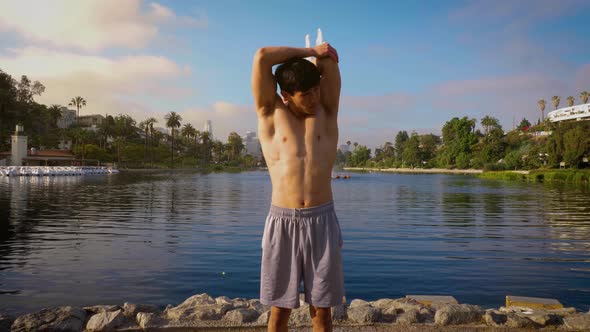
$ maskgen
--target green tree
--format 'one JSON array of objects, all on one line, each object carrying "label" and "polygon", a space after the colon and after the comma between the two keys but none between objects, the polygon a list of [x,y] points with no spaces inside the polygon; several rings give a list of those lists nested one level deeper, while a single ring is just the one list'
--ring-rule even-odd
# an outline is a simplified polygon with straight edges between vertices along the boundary
[{"label": "green tree", "polygon": [[468,117],[459,118],[455,117],[449,121],[447,121],[443,127],[443,143],[444,145],[439,156],[441,166],[450,167],[456,166],[462,168],[466,165],[469,166],[469,161],[471,157],[472,147],[478,140],[474,131],[476,120],[467,118]]},{"label": "green tree", "polygon": [[441,142],[439,136],[431,134],[426,134],[419,137],[420,141],[421,160],[429,163],[436,155],[437,149]]},{"label": "green tree", "polygon": [[68,105],[71,106],[76,107],[77,111],[76,115],[77,121],[77,123],[79,123],[78,119],[80,115],[79,112],[80,112],[80,108],[85,107],[87,104],[87,102],[83,97],[79,96],[75,96],[77,97],[73,97]]},{"label": "green tree", "polygon": [[416,132],[412,132],[411,136],[408,139],[404,144],[402,158],[403,156],[404,166],[408,167],[408,166],[412,168],[420,166],[421,162],[420,143],[418,134]]},{"label": "green tree", "polygon": [[518,127],[518,129],[524,132],[529,130],[528,129],[530,128],[531,124],[526,118],[523,118],[520,123]]},{"label": "green tree", "polygon": [[241,137],[235,132],[231,132],[228,137],[228,149],[229,155],[231,160],[236,160],[240,155],[240,154],[244,148],[244,145]]},{"label": "green tree", "polygon": [[207,131],[203,131],[200,136],[201,136],[201,154],[203,159],[206,164],[210,162],[212,157],[212,146],[210,133]]},{"label": "green tree", "polygon": [[396,134],[394,146],[396,155],[398,161],[402,161],[403,157],[403,153],[406,141],[407,142],[409,138],[408,132],[404,131],[400,131]]},{"label": "green tree", "polygon": [[171,161],[171,168],[174,168],[174,146],[175,130],[181,126],[182,117],[177,113],[172,111],[165,116],[166,123],[166,127],[171,128],[171,157],[170,155]]},{"label": "green tree", "polygon": [[498,119],[493,117],[489,116],[486,115],[485,117],[481,119],[481,125],[483,126],[485,133],[486,137],[488,135],[491,129],[499,126],[499,122]]},{"label": "green tree", "polygon": [[17,86],[17,101],[24,104],[29,104],[34,102],[33,97],[35,95],[41,95],[45,90],[45,86],[36,80],[32,85],[30,79],[26,75],[22,75],[20,81]]},{"label": "green tree", "polygon": [[590,152],[590,137],[586,131],[584,130],[583,126],[580,125],[567,131],[564,135],[563,144],[564,142],[564,162],[571,167],[577,168],[581,166],[583,157]]},{"label": "green tree", "polygon": [[590,93],[589,93],[586,91],[582,91],[580,94],[580,98],[582,99],[582,103],[584,104],[588,103],[588,98],[589,100]]},{"label": "green tree", "polygon": [[137,129],[135,126],[136,122],[131,116],[127,115],[120,114],[114,118],[114,126],[113,130],[114,140],[117,156],[117,160],[120,164],[121,160],[121,153],[125,146],[128,140],[134,138],[137,134]]},{"label": "green tree", "polygon": [[357,146],[352,153],[350,159],[351,166],[361,167],[364,166],[371,156],[371,150],[366,147],[367,146],[361,145],[357,145]]}]

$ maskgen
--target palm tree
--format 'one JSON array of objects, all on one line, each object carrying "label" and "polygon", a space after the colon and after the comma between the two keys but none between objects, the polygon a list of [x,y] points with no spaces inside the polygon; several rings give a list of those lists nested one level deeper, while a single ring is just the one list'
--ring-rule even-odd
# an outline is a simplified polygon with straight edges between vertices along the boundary
[{"label": "palm tree", "polygon": [[560,101],[560,96],[553,96],[552,98],[552,102],[556,110],[558,108]]},{"label": "palm tree", "polygon": [[588,103],[588,98],[589,100],[590,93],[586,91],[582,91],[580,94],[580,96],[582,99],[582,103],[584,104]]},{"label": "palm tree", "polygon": [[208,163],[211,159],[211,148],[210,144],[211,140],[210,133],[209,131],[204,131],[201,133],[202,153],[204,160],[205,158],[205,163]]},{"label": "palm tree", "polygon": [[544,99],[541,99],[537,101],[540,111],[541,109],[542,117],[542,121],[544,121],[544,112],[546,103]]},{"label": "palm tree", "polygon": [[181,130],[181,134],[185,139],[187,143],[190,141],[190,140],[195,134],[196,129],[190,123],[186,123]]},{"label": "palm tree", "polygon": [[172,138],[171,145],[171,168],[174,168],[174,143],[175,129],[180,127],[181,125],[182,117],[177,113],[172,111],[165,116],[166,123],[166,127],[171,128],[171,140]]},{"label": "palm tree", "polygon": [[57,123],[62,114],[61,107],[61,105],[54,104],[47,108],[51,127],[55,128],[57,127]]},{"label": "palm tree", "polygon": [[574,103],[575,99],[573,96],[568,96],[566,99],[567,102],[569,107],[572,107]]},{"label": "palm tree", "polygon": [[496,127],[499,125],[499,121],[496,118],[489,116],[486,115],[485,117],[481,119],[481,123],[484,128],[486,136],[489,134],[491,128]]},{"label": "palm tree", "polygon": [[[150,142],[152,142],[152,147],[150,155],[151,167],[153,167],[153,135],[154,131],[153,127],[154,123],[158,123],[156,119],[152,117],[150,117],[144,121],[145,125],[146,141],[146,145],[149,145]],[[149,142],[147,139],[149,133]]]},{"label": "palm tree", "polygon": [[77,124],[78,122],[80,108],[86,106],[86,101],[83,97],[79,96],[75,96],[77,97],[72,98],[69,104],[67,105],[71,106],[75,106],[77,110],[77,114],[76,116],[77,120]]}]

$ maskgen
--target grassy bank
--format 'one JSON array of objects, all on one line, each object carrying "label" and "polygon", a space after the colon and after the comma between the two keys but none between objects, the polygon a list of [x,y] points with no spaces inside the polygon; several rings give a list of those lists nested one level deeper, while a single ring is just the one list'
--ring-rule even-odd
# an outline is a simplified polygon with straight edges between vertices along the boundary
[{"label": "grassy bank", "polygon": [[481,170],[473,169],[452,169],[430,168],[378,168],[356,167],[344,167],[343,170],[353,172],[377,172],[400,173],[410,173],[416,174],[420,173],[425,174],[477,174],[482,172]]},{"label": "grassy bank", "polygon": [[533,170],[527,173],[522,172],[502,171],[494,171],[484,172],[476,176],[486,179],[517,180],[552,183],[564,183],[587,186],[590,186],[590,169],[576,170],[568,170]]}]

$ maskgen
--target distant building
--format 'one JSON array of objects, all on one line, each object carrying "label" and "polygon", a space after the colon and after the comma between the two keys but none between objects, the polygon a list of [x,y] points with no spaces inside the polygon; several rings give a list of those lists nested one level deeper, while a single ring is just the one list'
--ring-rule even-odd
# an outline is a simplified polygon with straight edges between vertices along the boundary
[{"label": "distant building", "polygon": [[569,120],[579,121],[584,120],[590,120],[590,103],[584,104],[568,107],[558,109],[548,113],[547,116],[548,119],[553,122],[557,122]]},{"label": "distant building", "polygon": [[258,138],[256,132],[252,132],[248,131],[243,137],[242,135],[242,139],[244,146],[244,154],[249,154],[257,158],[262,158],[261,146]]},{"label": "distant building", "polygon": [[[11,146],[11,152],[0,152],[0,160],[4,160],[0,164],[14,166],[51,166],[72,165],[75,160],[75,156],[70,151],[64,150],[38,150],[34,148],[28,149],[28,138],[24,133],[23,126],[17,125],[14,135],[12,135]],[[9,160],[4,159],[8,156]]]},{"label": "distant building", "polygon": [[203,131],[208,132],[210,137],[213,138],[212,126],[212,122],[211,120],[207,120],[205,123],[203,130]]},{"label": "distant building", "polygon": [[58,128],[63,129],[68,128],[73,124],[76,122],[76,112],[75,110],[71,110],[66,107],[61,107],[61,115],[57,122],[57,124]]},{"label": "distant building", "polygon": [[341,145],[340,144],[339,150],[343,153],[345,153],[349,151],[349,146],[345,144]]},{"label": "distant building", "polygon": [[96,128],[96,127],[101,125],[105,118],[103,115],[97,114],[93,114],[95,115],[90,115],[80,116],[78,119],[78,124],[82,127],[92,127]]}]

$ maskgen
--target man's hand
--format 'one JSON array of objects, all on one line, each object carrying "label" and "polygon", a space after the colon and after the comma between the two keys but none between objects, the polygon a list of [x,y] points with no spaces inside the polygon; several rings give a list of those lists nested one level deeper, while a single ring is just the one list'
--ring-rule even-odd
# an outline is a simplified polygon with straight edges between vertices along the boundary
[{"label": "man's hand", "polygon": [[331,46],[331,45],[327,43],[323,43],[323,44],[318,45],[313,48],[314,52],[314,56],[319,59],[320,58],[329,57],[335,61],[337,63],[339,62],[338,55],[336,49]]}]

